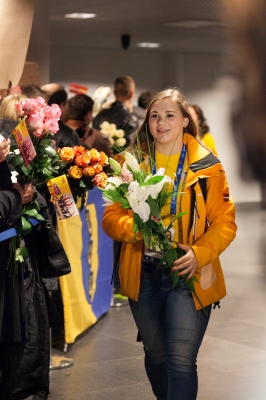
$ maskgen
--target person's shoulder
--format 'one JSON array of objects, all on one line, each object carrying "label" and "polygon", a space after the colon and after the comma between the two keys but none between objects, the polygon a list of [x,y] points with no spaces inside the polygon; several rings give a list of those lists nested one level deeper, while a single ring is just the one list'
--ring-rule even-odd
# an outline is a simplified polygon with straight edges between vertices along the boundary
[{"label": "person's shoulder", "polygon": [[71,134],[73,132],[72,128],[71,128],[65,124],[61,121],[59,121],[59,130],[56,132],[59,133],[59,132]]}]

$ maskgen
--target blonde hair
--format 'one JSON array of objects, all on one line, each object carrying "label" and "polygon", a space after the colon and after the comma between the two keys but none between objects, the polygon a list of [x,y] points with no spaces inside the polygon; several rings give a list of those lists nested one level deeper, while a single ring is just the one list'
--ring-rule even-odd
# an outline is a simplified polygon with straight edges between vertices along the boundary
[{"label": "blonde hair", "polygon": [[0,108],[0,118],[5,119],[13,120],[17,120],[18,118],[17,111],[16,113],[15,105],[22,100],[28,99],[25,95],[15,94],[14,95],[10,95],[4,98],[1,103]]}]

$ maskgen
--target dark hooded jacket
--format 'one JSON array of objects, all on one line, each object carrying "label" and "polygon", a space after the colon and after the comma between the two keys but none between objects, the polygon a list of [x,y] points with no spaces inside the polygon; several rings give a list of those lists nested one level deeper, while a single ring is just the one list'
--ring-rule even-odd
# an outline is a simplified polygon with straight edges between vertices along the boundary
[{"label": "dark hooded jacket", "polygon": [[[49,301],[39,272],[35,241],[36,233],[27,235],[25,240],[29,255],[26,262],[19,265],[18,273],[14,281],[10,278],[7,267],[10,239],[5,240],[0,242],[0,368],[1,372],[0,385],[0,400],[19,400],[34,395],[34,400],[47,399],[49,390],[49,364],[50,358],[49,327],[47,309],[47,301]],[[1,162],[0,167],[0,233],[19,224],[22,208],[20,192],[12,188],[9,169],[6,162]],[[46,206],[43,201],[42,207]]]}]

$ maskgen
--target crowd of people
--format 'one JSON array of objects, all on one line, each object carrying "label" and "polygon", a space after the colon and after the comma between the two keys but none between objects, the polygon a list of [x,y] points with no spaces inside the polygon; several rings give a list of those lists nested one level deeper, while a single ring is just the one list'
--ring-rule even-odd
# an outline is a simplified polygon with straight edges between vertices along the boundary
[{"label": "crowd of people", "polygon": [[[226,294],[219,256],[234,238],[236,230],[234,218],[234,203],[230,196],[225,174],[217,154],[217,150],[202,110],[198,105],[188,103],[178,89],[168,89],[158,93],[148,90],[141,93],[136,107],[132,103],[135,93],[135,81],[129,76],[120,76],[114,82],[114,102],[102,104],[102,108],[94,118],[94,100],[86,94],[76,94],[68,100],[68,93],[62,85],[54,83],[39,87],[32,85],[22,86],[20,94],[10,94],[2,100],[0,108],[0,120],[5,121],[7,128],[19,122],[14,105],[23,99],[41,97],[50,105],[57,104],[62,111],[58,131],[54,137],[56,147],[83,146],[88,149],[95,148],[112,158],[117,151],[101,129],[101,124],[106,121],[124,131],[128,151],[136,151],[140,145],[142,153],[148,154],[151,150],[157,169],[164,168],[174,183],[171,203],[174,209],[167,206],[163,213],[163,222],[167,225],[176,214],[186,210],[188,215],[182,222],[175,220],[172,230],[174,240],[186,254],[174,262],[173,270],[178,270],[180,279],[178,285],[173,289],[169,267],[157,270],[158,260],[150,257],[148,249],[144,248],[142,235],[134,236],[132,213],[116,204],[106,207],[103,220],[103,229],[114,241],[115,253],[120,253],[119,278],[119,289],[122,295],[128,297],[131,310],[144,347],[146,371],[156,398],[160,400],[194,400],[197,396],[197,375],[196,358],[210,318],[212,304],[220,301]],[[13,287],[7,266],[10,239],[5,238],[0,241],[1,262],[0,269],[0,400],[24,399],[31,395],[34,400],[46,400],[49,393],[49,359],[50,349],[49,328],[57,317],[57,312],[48,293],[49,287],[42,278],[38,248],[38,230],[34,230],[25,240],[30,253],[17,275]],[[12,183],[10,167],[7,161],[11,143],[9,138],[10,130],[2,129],[3,140],[0,145],[0,234],[19,224],[23,205],[32,201],[35,189],[31,184],[21,185]],[[196,274],[198,278],[200,294],[205,313],[200,308],[185,282],[185,278],[190,279]],[[38,202],[44,215],[47,211],[47,200],[38,192]],[[179,197],[181,185],[185,189]],[[112,173],[109,166],[105,172]]]}]

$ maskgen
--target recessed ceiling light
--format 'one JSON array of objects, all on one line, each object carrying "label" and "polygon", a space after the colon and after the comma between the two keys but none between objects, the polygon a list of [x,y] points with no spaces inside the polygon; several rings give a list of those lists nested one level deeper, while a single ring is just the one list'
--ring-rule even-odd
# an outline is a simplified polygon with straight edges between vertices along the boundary
[{"label": "recessed ceiling light", "polygon": [[137,45],[138,47],[149,48],[156,48],[160,47],[160,44],[159,43],[145,42],[141,42],[143,43],[138,43]]},{"label": "recessed ceiling light", "polygon": [[85,19],[92,18],[96,16],[96,14],[92,13],[72,13],[70,14],[65,14],[65,18],[83,19]]},{"label": "recessed ceiling light", "polygon": [[163,25],[167,26],[189,28],[197,28],[211,26],[220,26],[223,24],[219,21],[211,20],[200,20],[194,19],[196,20],[190,19],[192,20],[187,19],[189,20],[182,20],[174,22],[164,23]]}]

